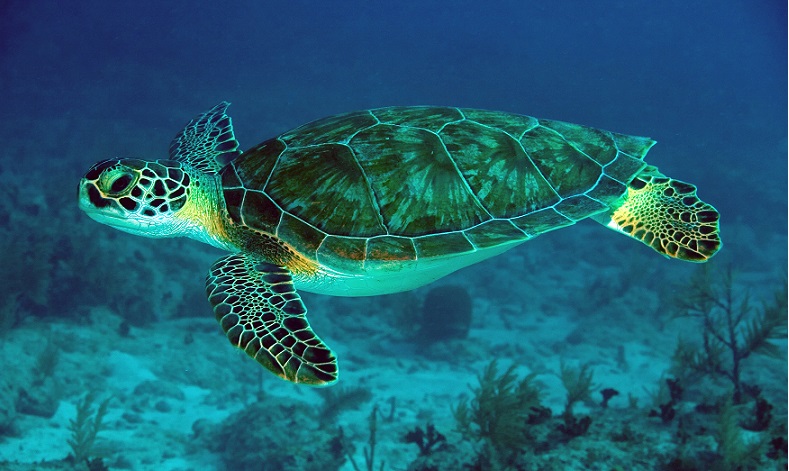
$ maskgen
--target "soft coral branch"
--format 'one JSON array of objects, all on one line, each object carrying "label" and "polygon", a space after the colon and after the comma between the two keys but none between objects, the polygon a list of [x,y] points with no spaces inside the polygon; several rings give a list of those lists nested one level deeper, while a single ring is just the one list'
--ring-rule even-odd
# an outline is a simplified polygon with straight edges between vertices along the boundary
[{"label": "soft coral branch", "polygon": [[681,341],[674,355],[675,369],[724,376],[732,383],[734,404],[742,403],[742,361],[754,353],[779,357],[781,351],[770,341],[786,336],[786,282],[777,293],[773,301],[762,306],[757,313],[748,296],[744,295],[738,298],[735,293],[732,272],[730,266],[722,276],[714,277],[710,267],[704,267],[678,299],[679,317],[697,318],[702,324],[701,348],[696,349]]}]

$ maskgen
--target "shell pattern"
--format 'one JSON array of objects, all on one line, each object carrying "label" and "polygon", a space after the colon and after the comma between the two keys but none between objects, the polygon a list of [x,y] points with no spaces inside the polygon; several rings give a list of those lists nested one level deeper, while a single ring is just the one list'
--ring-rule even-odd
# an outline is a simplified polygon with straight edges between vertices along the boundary
[{"label": "shell pattern", "polygon": [[642,159],[655,141],[567,123],[513,114],[472,109],[433,107],[392,107],[344,114],[315,121],[267,141],[245,152],[221,171],[226,207],[235,224],[257,233],[274,235],[302,255],[325,266],[353,272],[376,264],[401,263],[426,258],[453,256],[528,239],[609,209],[624,195],[627,185],[646,165]]}]

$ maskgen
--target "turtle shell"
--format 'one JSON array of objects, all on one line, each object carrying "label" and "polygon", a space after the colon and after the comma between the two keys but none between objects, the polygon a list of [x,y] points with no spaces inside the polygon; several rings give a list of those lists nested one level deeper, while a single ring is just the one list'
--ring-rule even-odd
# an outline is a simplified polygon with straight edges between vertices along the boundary
[{"label": "turtle shell", "polygon": [[513,114],[472,109],[433,107],[391,107],[333,116],[301,126],[248,150],[221,171],[227,211],[238,226],[276,237],[301,254],[325,266],[353,271],[373,263],[405,262],[434,257],[446,257],[519,242],[609,209],[625,193],[627,184],[646,166],[642,159],[655,141],[567,123]]}]

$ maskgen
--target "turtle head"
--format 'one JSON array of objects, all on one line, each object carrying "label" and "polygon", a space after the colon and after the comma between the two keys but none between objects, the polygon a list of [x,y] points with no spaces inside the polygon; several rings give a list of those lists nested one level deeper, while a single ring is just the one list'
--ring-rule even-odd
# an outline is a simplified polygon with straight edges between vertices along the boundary
[{"label": "turtle head", "polygon": [[150,237],[164,237],[184,235],[183,218],[179,218],[178,214],[189,203],[191,178],[184,164],[169,160],[147,161],[136,159],[114,159],[100,162],[91,167],[82,179],[79,188],[79,207],[93,219],[129,233]]}]

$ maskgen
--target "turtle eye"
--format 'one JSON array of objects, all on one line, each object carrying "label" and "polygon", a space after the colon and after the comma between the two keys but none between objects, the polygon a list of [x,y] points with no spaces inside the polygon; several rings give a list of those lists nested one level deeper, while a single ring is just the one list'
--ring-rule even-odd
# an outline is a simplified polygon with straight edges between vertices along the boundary
[{"label": "turtle eye", "polygon": [[124,174],[115,179],[112,183],[110,189],[111,192],[116,194],[121,193],[128,189],[133,180],[132,175]]},{"label": "turtle eye", "polygon": [[109,175],[104,186],[106,193],[111,196],[120,196],[128,193],[137,181],[136,175],[132,173],[124,171],[114,172]]}]

